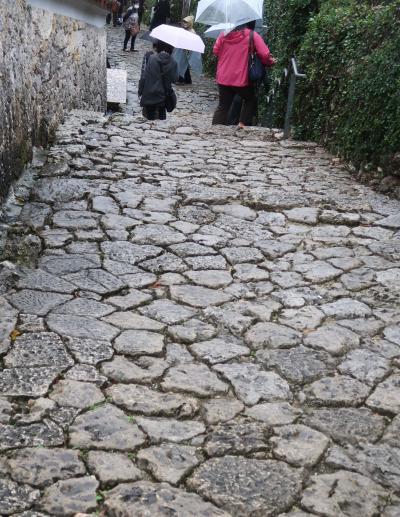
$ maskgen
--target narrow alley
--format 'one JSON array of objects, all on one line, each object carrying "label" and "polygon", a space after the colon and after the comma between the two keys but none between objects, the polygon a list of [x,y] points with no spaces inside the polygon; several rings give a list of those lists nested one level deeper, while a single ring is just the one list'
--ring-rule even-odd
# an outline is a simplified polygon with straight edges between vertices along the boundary
[{"label": "narrow alley", "polygon": [[7,260],[2,263],[0,293],[0,514],[27,517],[89,515],[116,517],[312,516],[399,517],[400,506],[400,204],[360,184],[326,152],[316,144],[276,139],[268,129],[210,126],[217,95],[213,81],[203,78],[190,86],[177,86],[178,108],[163,121],[149,122],[141,116],[136,93],[142,58],[151,43],[137,39],[139,53],[122,52],[122,29],[109,29],[109,58],[112,66],[128,69],[128,104],[123,113],[72,112],[57,132],[55,143],[44,153],[38,153],[5,206],[8,224]]}]

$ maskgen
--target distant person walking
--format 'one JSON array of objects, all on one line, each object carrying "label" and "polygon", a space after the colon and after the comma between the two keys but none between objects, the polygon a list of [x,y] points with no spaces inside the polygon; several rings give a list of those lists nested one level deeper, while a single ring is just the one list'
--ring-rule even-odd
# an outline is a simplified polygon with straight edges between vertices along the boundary
[{"label": "distant person walking", "polygon": [[213,117],[212,124],[218,124],[227,125],[229,111],[236,93],[243,101],[239,119],[239,127],[244,127],[252,124],[257,104],[255,85],[249,82],[249,68],[250,36],[252,35],[255,50],[263,65],[270,66],[275,64],[276,60],[271,54],[268,47],[259,34],[249,28],[248,25],[238,27],[226,35],[222,32],[216,41],[213,51],[218,60],[216,80],[219,92],[219,103]]},{"label": "distant person walking", "polygon": [[123,27],[125,30],[125,37],[123,47],[123,51],[127,51],[128,42],[131,38],[130,52],[137,52],[134,47],[137,35],[139,32],[139,18],[138,13],[139,5],[138,3],[129,8],[127,12],[123,18]]},{"label": "distant person walking", "polygon": [[170,4],[169,0],[157,0],[157,1],[154,7],[154,11],[152,19],[150,25],[149,29],[150,31],[160,25],[165,24],[170,17]]},{"label": "distant person walking", "polygon": [[172,83],[176,82],[178,75],[176,62],[172,57],[173,47],[161,41],[157,41],[154,45],[155,53],[148,53],[147,58],[147,64],[144,60],[144,69],[140,78],[139,83],[138,94],[140,98],[140,104],[143,108],[143,114],[150,120],[154,120],[157,118],[165,121],[167,109],[166,104],[167,100],[167,96],[172,90]]}]

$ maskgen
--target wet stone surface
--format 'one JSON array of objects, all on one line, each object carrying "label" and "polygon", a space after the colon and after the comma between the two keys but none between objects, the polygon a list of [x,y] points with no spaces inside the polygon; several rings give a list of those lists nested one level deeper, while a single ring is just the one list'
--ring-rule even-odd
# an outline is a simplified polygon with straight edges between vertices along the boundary
[{"label": "wet stone surface", "polygon": [[136,92],[143,55],[152,45],[139,37],[136,42],[137,53],[122,53],[121,30],[109,28],[108,56],[112,67],[128,70],[128,104],[112,115],[73,110],[58,129],[42,164],[36,160],[13,189],[23,194],[6,223],[16,251],[0,259],[0,514],[30,517],[94,515],[117,517],[178,515],[183,517],[252,516],[398,517],[399,513],[400,469],[400,290],[399,203],[362,186],[317,144],[281,140],[267,128],[210,126],[218,95],[214,83],[205,77],[193,77],[193,86],[176,86],[179,107],[163,122],[143,119]]}]

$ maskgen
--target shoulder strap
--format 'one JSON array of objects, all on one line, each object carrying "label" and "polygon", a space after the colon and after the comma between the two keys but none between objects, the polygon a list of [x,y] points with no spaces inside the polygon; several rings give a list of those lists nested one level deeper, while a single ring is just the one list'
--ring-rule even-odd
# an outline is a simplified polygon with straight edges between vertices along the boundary
[{"label": "shoulder strap", "polygon": [[254,54],[255,50],[254,45],[254,31],[252,30],[250,31],[249,40],[249,52],[250,54]]}]

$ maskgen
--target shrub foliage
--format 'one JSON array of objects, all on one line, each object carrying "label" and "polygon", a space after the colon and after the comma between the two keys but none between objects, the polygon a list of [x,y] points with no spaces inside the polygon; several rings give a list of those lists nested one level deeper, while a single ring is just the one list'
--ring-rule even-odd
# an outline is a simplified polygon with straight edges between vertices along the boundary
[{"label": "shrub foliage", "polygon": [[301,69],[307,76],[306,81],[299,81],[294,114],[295,137],[319,141],[335,153],[358,166],[380,166],[388,171],[395,155],[400,149],[400,0],[381,2],[370,0],[266,0],[266,7],[270,46],[282,64],[286,64],[292,55],[296,56]]}]

